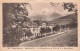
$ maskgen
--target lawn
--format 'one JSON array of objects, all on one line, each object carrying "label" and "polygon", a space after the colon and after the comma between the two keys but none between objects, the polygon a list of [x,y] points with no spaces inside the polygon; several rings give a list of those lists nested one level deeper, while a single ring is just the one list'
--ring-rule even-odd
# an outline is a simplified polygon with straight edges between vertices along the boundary
[{"label": "lawn", "polygon": [[53,36],[45,38],[44,38],[34,41],[26,43],[28,42],[25,42],[19,45],[22,47],[77,47],[77,39],[78,41],[77,37],[78,39],[77,34],[77,29],[73,29],[73,30],[65,32],[65,33],[55,36]]}]

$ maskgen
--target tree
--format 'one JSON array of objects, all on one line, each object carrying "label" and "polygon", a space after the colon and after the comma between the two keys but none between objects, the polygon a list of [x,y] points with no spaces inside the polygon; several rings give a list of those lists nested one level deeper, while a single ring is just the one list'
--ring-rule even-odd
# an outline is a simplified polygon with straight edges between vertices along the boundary
[{"label": "tree", "polygon": [[[22,27],[23,24],[23,22],[25,22],[25,21],[27,22],[31,20],[27,17],[28,16],[28,12],[26,8],[26,5],[28,5],[28,3],[3,3],[3,29],[4,29],[4,31],[3,31],[3,44],[7,44],[8,46],[15,46],[15,45],[18,45],[20,43],[20,39],[22,35],[21,29],[18,28],[18,26]],[[16,27],[14,28],[12,27],[12,25],[15,25]],[[6,33],[6,30],[8,30]],[[26,20],[24,21],[24,20]],[[28,20],[28,21],[27,21]],[[6,30],[5,30],[6,29]],[[18,29],[19,29],[19,30]],[[10,30],[10,31],[9,30]],[[9,32],[8,32],[9,31]],[[7,32],[8,32],[8,33]]]},{"label": "tree", "polygon": [[77,5],[73,3],[69,2],[70,3],[63,3],[62,5],[65,11],[67,8],[68,12],[75,12],[77,15]]},{"label": "tree", "polygon": [[46,33],[50,33],[51,31],[50,27],[46,27]]}]

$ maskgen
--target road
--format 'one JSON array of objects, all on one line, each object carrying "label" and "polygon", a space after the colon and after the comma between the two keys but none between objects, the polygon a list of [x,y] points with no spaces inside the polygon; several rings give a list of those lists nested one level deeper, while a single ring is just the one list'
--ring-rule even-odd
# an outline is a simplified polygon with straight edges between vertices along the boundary
[{"label": "road", "polygon": [[64,32],[53,35],[45,37],[35,40],[30,41],[28,42],[24,42],[19,45],[21,47],[76,47],[77,45],[77,29],[72,29],[74,30],[67,31],[63,33]]}]

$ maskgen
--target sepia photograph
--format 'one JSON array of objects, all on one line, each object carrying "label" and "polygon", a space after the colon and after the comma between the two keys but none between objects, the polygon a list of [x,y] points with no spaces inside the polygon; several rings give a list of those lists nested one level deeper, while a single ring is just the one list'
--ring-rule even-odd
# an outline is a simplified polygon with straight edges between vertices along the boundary
[{"label": "sepia photograph", "polygon": [[37,2],[39,3],[35,2],[37,3],[31,2],[26,2],[28,3],[24,2],[25,3],[21,2],[23,3],[2,3],[2,16],[3,22],[2,20],[3,27],[2,38],[3,36],[2,42],[2,46],[5,47],[78,47],[78,13],[77,4],[73,2],[57,2],[59,3],[53,2]]}]

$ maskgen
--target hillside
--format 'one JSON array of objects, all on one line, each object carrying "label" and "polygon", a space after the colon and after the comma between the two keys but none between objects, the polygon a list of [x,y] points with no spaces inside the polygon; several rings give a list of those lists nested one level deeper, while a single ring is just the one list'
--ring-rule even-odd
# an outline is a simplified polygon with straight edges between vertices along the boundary
[{"label": "hillside", "polygon": [[57,19],[53,20],[54,22],[60,25],[63,25],[68,24],[72,22],[77,22],[77,16],[74,12],[74,14],[72,14],[65,16],[61,17]]},{"label": "hillside", "polygon": [[41,25],[41,21],[43,23],[44,22],[53,22],[59,25],[71,24],[69,23],[73,22],[76,22],[77,24],[77,16],[74,12],[74,14],[72,14],[65,16],[54,19],[53,20],[53,21],[40,20],[34,20],[35,23],[39,24],[39,21]]}]

